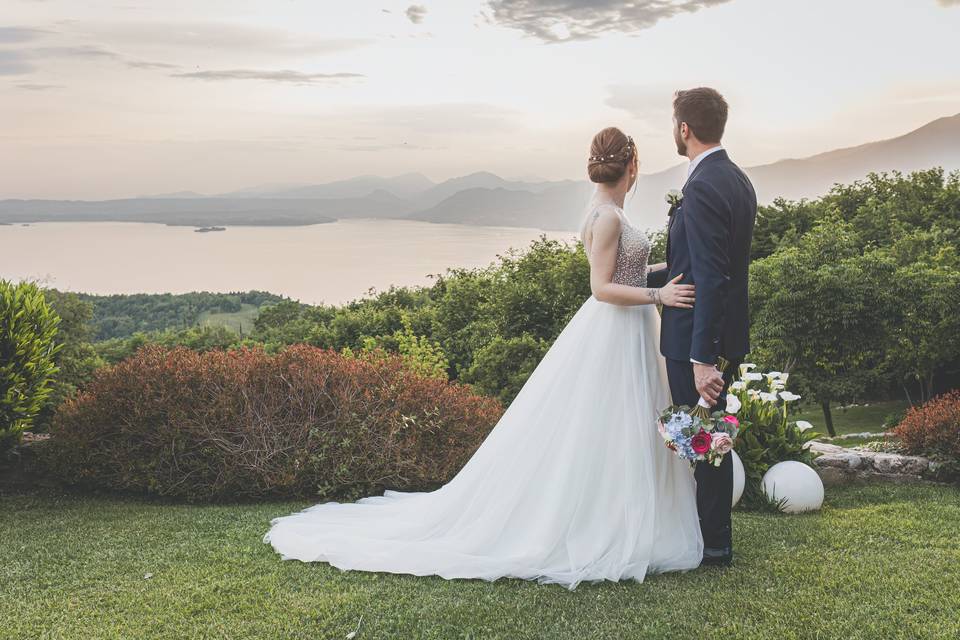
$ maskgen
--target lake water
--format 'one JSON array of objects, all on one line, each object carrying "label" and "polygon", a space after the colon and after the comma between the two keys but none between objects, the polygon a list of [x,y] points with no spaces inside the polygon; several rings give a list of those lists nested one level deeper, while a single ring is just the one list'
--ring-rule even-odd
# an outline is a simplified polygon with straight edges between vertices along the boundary
[{"label": "lake water", "polygon": [[192,228],[133,223],[37,223],[26,226],[0,226],[0,278],[11,280],[31,279],[64,290],[92,293],[180,293],[194,291],[226,292],[256,289],[282,294],[307,303],[341,303],[360,297],[372,287],[381,290],[394,285],[430,284],[429,274],[441,273],[448,268],[485,266],[509,248],[524,248],[538,236],[571,241],[573,232],[546,232],[530,229],[433,224],[413,221],[372,220],[348,220],[327,224],[299,227],[229,227],[223,232],[197,233]]}]

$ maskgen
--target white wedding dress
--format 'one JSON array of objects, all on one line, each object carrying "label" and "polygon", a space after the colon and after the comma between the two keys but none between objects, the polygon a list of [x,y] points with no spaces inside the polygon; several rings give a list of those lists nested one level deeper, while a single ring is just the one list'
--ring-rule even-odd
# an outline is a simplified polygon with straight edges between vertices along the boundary
[{"label": "white wedding dress", "polygon": [[[443,487],[431,492],[390,492],[349,504],[323,503],[272,521],[265,538],[284,559],[326,562],[341,569],[491,580],[510,577],[562,584],[572,590],[582,581],[642,579],[649,573],[697,568],[703,548],[695,499],[695,483],[690,467],[665,448],[656,426],[657,414],[670,403],[664,363],[658,351],[659,315],[653,305],[625,307],[602,303],[591,296],[571,319],[491,433],[459,473]],[[622,223],[614,282],[644,287],[649,246],[645,233],[631,226],[618,208]]]}]

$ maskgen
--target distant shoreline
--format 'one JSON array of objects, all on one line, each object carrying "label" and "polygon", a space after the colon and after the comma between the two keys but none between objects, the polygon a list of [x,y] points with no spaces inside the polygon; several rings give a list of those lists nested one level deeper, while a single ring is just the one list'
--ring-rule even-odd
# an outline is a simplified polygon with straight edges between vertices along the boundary
[{"label": "distant shoreline", "polygon": [[40,226],[53,224],[64,225],[82,224],[87,225],[108,225],[113,224],[152,225],[171,228],[188,228],[194,231],[208,227],[216,226],[227,228],[271,228],[310,227],[335,223],[348,224],[383,223],[405,223],[454,228],[474,228],[488,230],[517,231],[534,231],[545,234],[569,234],[570,238],[578,237],[579,231],[572,229],[545,229],[537,227],[488,224],[473,224],[400,218],[355,217],[357,218],[333,219],[328,222],[296,224],[247,224],[199,225],[180,223],[170,223],[133,220],[46,220],[28,223],[12,222],[0,222],[0,226],[20,227],[25,226]]}]

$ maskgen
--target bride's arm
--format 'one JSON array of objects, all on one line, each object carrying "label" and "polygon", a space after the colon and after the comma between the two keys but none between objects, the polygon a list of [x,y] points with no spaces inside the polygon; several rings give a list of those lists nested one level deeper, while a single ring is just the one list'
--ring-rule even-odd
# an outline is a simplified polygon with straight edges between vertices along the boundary
[{"label": "bride's arm", "polygon": [[646,288],[629,286],[612,282],[613,275],[615,270],[621,223],[616,214],[605,212],[600,214],[593,224],[590,260],[591,267],[590,280],[592,293],[598,301],[624,306],[633,306],[647,304],[661,304],[691,309],[694,301],[694,285],[681,285],[676,283],[683,275],[679,275],[661,288]]}]

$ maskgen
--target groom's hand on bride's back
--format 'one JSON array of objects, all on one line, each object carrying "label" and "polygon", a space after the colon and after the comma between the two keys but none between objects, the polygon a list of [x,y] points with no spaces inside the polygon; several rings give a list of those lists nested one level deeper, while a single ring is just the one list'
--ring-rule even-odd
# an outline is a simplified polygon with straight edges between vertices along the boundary
[{"label": "groom's hand on bride's back", "polygon": [[697,390],[700,396],[712,406],[717,404],[724,387],[724,381],[721,372],[712,364],[693,363],[694,377]]}]

